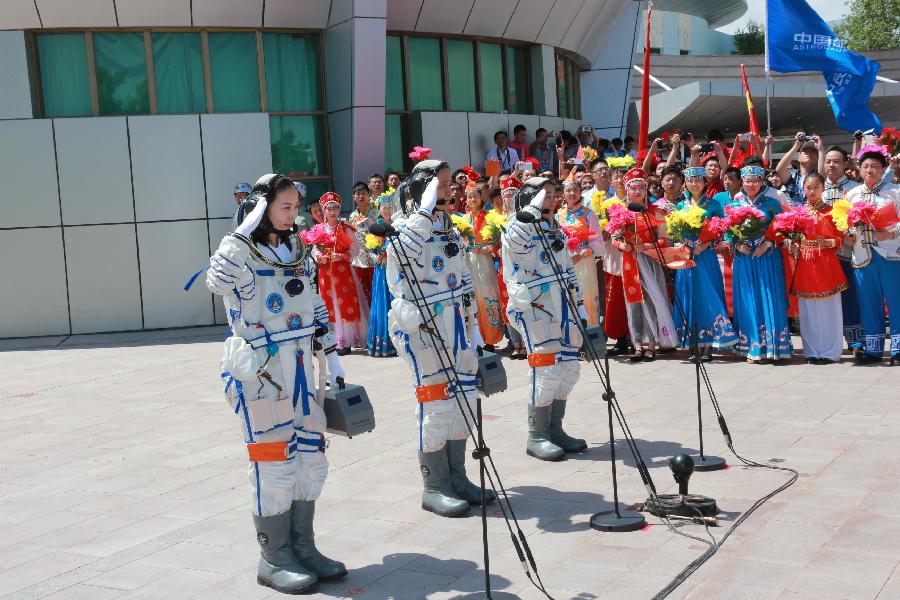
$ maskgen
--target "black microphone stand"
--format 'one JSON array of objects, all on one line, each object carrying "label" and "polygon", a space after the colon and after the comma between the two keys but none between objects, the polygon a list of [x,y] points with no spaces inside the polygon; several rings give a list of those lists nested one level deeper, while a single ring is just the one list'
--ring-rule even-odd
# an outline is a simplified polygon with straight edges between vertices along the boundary
[{"label": "black microphone stand", "polygon": [[[655,497],[656,491],[648,470],[642,458],[613,391],[609,375],[609,355],[604,356],[604,367],[600,366],[599,357],[592,343],[585,343],[586,356],[600,377],[604,390],[602,397],[607,406],[613,487],[613,509],[593,514],[589,523],[593,529],[608,532],[625,532],[638,530],[646,527],[646,519],[640,512],[623,510],[619,506],[613,418],[614,411],[643,482],[650,495]],[[581,334],[583,340],[587,340],[587,330],[578,313],[577,304],[570,287],[563,279],[562,270],[545,236],[540,224],[541,219],[537,219],[530,213],[521,210],[515,217],[522,223],[531,223],[534,227],[542,248],[549,258],[557,284],[564,293],[576,326]]]},{"label": "black microphone stand", "polygon": [[[699,456],[692,456],[695,471],[711,471],[724,469],[727,465],[724,458],[716,456],[706,456],[704,451],[702,409],[701,370],[706,371],[702,364],[699,342],[699,334],[698,325],[695,320],[692,329],[691,352],[692,356],[691,361],[695,364],[699,450]],[[640,213],[648,229],[652,230],[653,226],[646,207],[642,204],[636,203],[630,203],[627,208],[633,212]],[[686,334],[688,330],[688,319],[676,293],[673,303],[680,317]],[[666,272],[674,272],[666,263],[658,244],[655,247],[658,262]],[[690,258],[694,258],[694,249],[691,247]]]},{"label": "black microphone stand", "polygon": [[[552,600],[542,581],[529,545],[521,528],[488,447],[484,443],[480,393],[476,405],[477,414],[473,414],[472,409],[461,392],[462,386],[455,368],[453,358],[436,325],[436,315],[427,302],[425,294],[418,279],[412,276],[412,262],[403,243],[397,243],[398,231],[391,225],[370,226],[370,232],[390,239],[387,243],[394,250],[402,276],[407,282],[411,295],[411,300],[418,310],[423,320],[421,331],[429,336],[439,363],[453,387],[453,395],[463,417],[469,434],[475,441],[477,446],[471,456],[480,462],[479,469],[483,550],[485,562],[485,590],[486,598],[492,599],[490,584],[489,555],[485,498],[485,479],[493,490],[516,552],[527,578],[545,597]],[[477,434],[473,431],[472,422],[476,426]],[[490,465],[489,471],[485,463]]]}]

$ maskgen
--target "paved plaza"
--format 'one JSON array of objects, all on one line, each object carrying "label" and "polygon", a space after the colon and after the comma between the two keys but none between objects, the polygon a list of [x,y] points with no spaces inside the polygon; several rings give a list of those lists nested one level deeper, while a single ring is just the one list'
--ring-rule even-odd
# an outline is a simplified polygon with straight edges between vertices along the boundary
[{"label": "paved plaza", "polygon": [[[250,516],[245,451],[235,418],[222,399],[218,371],[224,329],[204,329],[7,341],[0,346],[0,375],[3,381],[0,447],[0,599],[253,599],[283,597],[255,583],[258,550]],[[799,482],[754,513],[672,598],[781,600],[898,599],[900,588],[900,368],[806,365],[799,357],[787,366],[751,366],[738,361],[717,362],[708,367],[738,450],[747,457],[800,470]],[[353,439],[334,438],[328,453],[332,468],[316,513],[317,543],[326,554],[347,562],[349,577],[321,587],[315,598],[478,598],[484,582],[479,512],[457,519],[442,519],[419,509],[421,481],[416,459],[414,406],[406,366],[398,359],[374,359],[354,354],[343,359],[350,381],[365,385],[376,409],[377,429]],[[630,533],[599,533],[588,526],[590,515],[609,508],[612,494],[605,408],[597,379],[585,370],[569,404],[568,429],[589,441],[589,451],[559,463],[543,463],[524,455],[526,363],[506,361],[510,389],[485,400],[485,434],[548,589],[555,599],[650,599],[707,546],[673,534],[651,516],[646,530]],[[613,362],[613,383],[660,493],[676,487],[666,463],[670,455],[697,450],[695,372],[682,356],[669,354],[652,363]],[[690,491],[716,497],[723,512],[716,538],[755,500],[787,480],[787,474],[733,466],[727,471],[694,474]],[[489,510],[492,586],[506,598],[542,598],[525,578],[495,504]],[[630,506],[647,495],[622,443],[617,449],[622,501]],[[706,401],[706,452],[730,457]],[[684,530],[703,536],[703,527],[688,524]]]}]

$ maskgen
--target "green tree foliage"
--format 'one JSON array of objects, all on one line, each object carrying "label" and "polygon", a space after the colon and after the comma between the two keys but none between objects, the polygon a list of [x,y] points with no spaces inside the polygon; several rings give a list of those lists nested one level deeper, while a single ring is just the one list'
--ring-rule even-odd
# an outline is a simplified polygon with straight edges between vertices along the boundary
[{"label": "green tree foliage", "polygon": [[846,44],[849,49],[856,51],[869,51],[894,49],[900,47],[900,0],[847,0],[846,4],[848,13],[843,22],[834,28],[835,32]]},{"label": "green tree foliage", "polygon": [[748,55],[763,54],[765,51],[765,33],[763,24],[750,18],[745,28],[738,28],[734,34],[735,54]]}]

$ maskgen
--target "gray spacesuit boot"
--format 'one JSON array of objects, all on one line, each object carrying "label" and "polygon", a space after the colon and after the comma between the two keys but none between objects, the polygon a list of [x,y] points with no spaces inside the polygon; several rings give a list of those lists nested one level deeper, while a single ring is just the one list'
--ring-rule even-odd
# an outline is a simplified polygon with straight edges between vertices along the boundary
[{"label": "gray spacesuit boot", "polygon": [[333,580],[343,577],[348,573],[343,563],[328,558],[321,554],[315,546],[313,524],[315,509],[315,501],[309,501],[295,500],[292,505],[291,513],[292,521],[292,541],[294,553],[303,567],[308,569],[315,573],[319,580]]},{"label": "gray spacesuit boot", "polygon": [[[453,491],[461,498],[467,501],[471,506],[481,506],[481,488],[467,478],[465,466],[467,440],[448,440],[447,446],[450,474]],[[496,495],[491,489],[485,488],[485,503],[488,504],[496,500]]]},{"label": "gray spacesuit boot", "polygon": [[565,415],[566,407],[566,400],[555,399],[552,405],[550,432],[550,440],[555,444],[563,449],[566,453],[583,451],[587,448],[587,444],[584,439],[574,438],[570,436],[563,430],[562,423]]},{"label": "gray spacesuit boot", "polygon": [[526,450],[527,454],[541,460],[550,461],[561,461],[565,456],[564,450],[553,442],[550,437],[551,417],[552,405],[538,407],[528,404],[528,413],[529,435]]},{"label": "gray spacesuit boot", "polygon": [[424,481],[424,489],[422,497],[422,508],[426,510],[445,517],[452,517],[461,515],[468,511],[470,505],[467,501],[457,497],[452,487],[448,457],[448,448],[446,444],[442,449],[436,452],[418,452],[420,466]]},{"label": "gray spacesuit boot", "polygon": [[254,515],[253,517],[261,550],[261,556],[258,568],[257,583],[285,594],[306,594],[314,591],[317,583],[317,576],[303,567],[298,561],[291,548],[291,511],[277,515],[264,517]]}]

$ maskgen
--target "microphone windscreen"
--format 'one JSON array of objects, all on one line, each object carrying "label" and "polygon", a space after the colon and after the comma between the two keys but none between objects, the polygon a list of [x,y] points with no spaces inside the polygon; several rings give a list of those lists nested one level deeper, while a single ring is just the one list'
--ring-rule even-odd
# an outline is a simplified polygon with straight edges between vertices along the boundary
[{"label": "microphone windscreen", "polygon": [[634,202],[627,205],[628,210],[635,212],[646,212],[647,209],[642,203]]},{"label": "microphone windscreen", "polygon": [[392,225],[383,223],[375,223],[369,226],[369,232],[376,236],[383,237],[394,237],[398,235],[397,231]]},{"label": "microphone windscreen", "polygon": [[527,223],[532,223],[537,220],[535,216],[530,212],[522,210],[516,213],[516,217],[520,222]]}]

